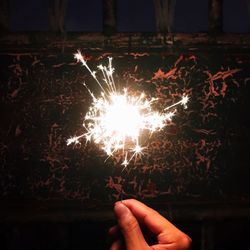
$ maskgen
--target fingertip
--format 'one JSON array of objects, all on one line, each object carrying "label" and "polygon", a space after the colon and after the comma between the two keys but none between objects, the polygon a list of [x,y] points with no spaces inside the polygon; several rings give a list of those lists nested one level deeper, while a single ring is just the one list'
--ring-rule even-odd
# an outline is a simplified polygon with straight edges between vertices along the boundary
[{"label": "fingertip", "polygon": [[131,203],[140,202],[138,200],[132,198],[123,200],[121,201],[125,204],[127,203]]},{"label": "fingertip", "polygon": [[119,200],[121,201],[116,201],[114,204],[114,208],[117,206],[119,206],[121,202],[123,205],[123,200]]},{"label": "fingertip", "polygon": [[147,207],[145,204],[135,199],[132,198],[130,199],[123,200],[123,204],[125,204],[128,208],[140,206],[141,207]]},{"label": "fingertip", "polygon": [[128,202],[129,203],[140,202],[138,200],[131,198],[127,199],[123,199],[115,202],[114,205],[118,203],[124,203],[124,204]]},{"label": "fingertip", "polygon": [[114,211],[117,218],[118,219],[120,219],[132,213],[130,211],[129,209],[124,203],[119,201],[120,202],[116,202],[114,207]]}]

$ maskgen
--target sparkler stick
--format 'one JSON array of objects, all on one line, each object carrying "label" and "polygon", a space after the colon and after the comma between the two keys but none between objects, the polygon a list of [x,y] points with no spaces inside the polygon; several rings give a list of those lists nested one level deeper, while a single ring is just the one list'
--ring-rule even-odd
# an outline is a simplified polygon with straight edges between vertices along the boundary
[{"label": "sparkler stick", "polygon": [[152,110],[152,104],[158,100],[155,98],[146,98],[145,94],[141,93],[139,96],[134,94],[128,93],[127,89],[123,89],[123,91],[117,91],[113,77],[114,69],[112,66],[112,59],[110,56],[108,66],[99,65],[97,68],[101,71],[103,78],[103,83],[99,81],[96,75],[96,72],[91,70],[80,51],[79,51],[73,56],[86,67],[102,91],[100,97],[96,97],[90,90],[84,82],[84,84],[92,98],[92,102],[87,113],[86,114],[83,122],[83,126],[87,132],[79,136],[70,137],[67,141],[67,145],[80,143],[80,138],[85,138],[86,142],[92,140],[102,148],[109,157],[119,153],[123,155],[123,160],[122,165],[126,168],[129,163],[135,158],[141,155],[144,149],[140,144],[140,139],[143,132],[148,131],[152,133],[160,130],[167,125],[167,122],[171,121],[174,115],[176,110],[168,111],[178,105],[182,105],[185,109],[189,98],[187,95],[183,95],[181,100],[167,107],[161,112]]}]

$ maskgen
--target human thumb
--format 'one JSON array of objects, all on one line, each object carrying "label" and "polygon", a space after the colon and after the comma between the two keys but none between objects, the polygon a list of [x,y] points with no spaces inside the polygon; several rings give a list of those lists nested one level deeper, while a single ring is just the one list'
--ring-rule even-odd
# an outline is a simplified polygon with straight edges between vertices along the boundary
[{"label": "human thumb", "polygon": [[126,249],[129,250],[144,250],[149,249],[149,247],[146,242],[144,238],[137,220],[136,219],[130,210],[121,202],[116,202],[115,204],[114,211],[117,218],[118,224],[120,228],[124,238],[126,245]]}]

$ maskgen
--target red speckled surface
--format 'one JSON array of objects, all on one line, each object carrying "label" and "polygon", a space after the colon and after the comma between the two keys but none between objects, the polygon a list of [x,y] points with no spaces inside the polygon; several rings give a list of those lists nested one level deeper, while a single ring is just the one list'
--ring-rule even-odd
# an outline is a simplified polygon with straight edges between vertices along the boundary
[{"label": "red speckled surface", "polygon": [[177,101],[184,92],[191,96],[187,110],[180,108],[172,123],[161,131],[152,135],[145,143],[148,147],[142,159],[130,165],[122,173],[121,158],[116,157],[105,162],[106,156],[95,144],[90,143],[85,147],[83,142],[81,147],[66,146],[66,141],[71,135],[83,133],[82,120],[91,100],[87,90],[81,85],[84,81],[92,88],[94,81],[84,67],[74,61],[73,53],[77,48],[72,53],[42,52],[38,51],[18,53],[1,52],[0,57],[1,70],[0,87],[1,115],[0,146],[0,200],[20,201],[24,199],[39,201],[57,200],[62,201],[82,201],[89,205],[109,203],[121,198],[132,197],[153,202],[203,200],[240,199],[249,199],[250,188],[246,177],[249,172],[246,168],[250,162],[246,148],[250,138],[248,129],[250,78],[249,63],[250,55],[232,52],[206,50],[194,52],[168,52],[163,50],[142,52],[82,51],[92,68],[101,62],[105,64],[107,56],[112,56],[115,68],[115,81],[119,87],[128,87],[131,91],[138,92],[144,91],[147,95],[160,98],[155,108],[161,109]]}]

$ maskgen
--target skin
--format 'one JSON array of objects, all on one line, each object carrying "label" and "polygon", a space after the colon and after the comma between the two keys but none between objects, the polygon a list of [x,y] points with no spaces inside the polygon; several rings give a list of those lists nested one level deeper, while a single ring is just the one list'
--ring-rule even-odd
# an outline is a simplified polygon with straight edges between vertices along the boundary
[{"label": "skin", "polygon": [[[116,216],[118,224],[109,230],[109,235],[113,238],[113,242],[110,248],[110,250],[181,250],[186,250],[190,249],[191,245],[191,240],[189,236],[188,236],[177,228],[165,218],[153,209],[138,201],[133,199],[128,199],[120,202],[116,202],[114,208],[114,212]],[[154,236],[156,240],[156,244],[149,245],[145,239],[144,235],[141,230],[142,227],[147,229]]]}]

